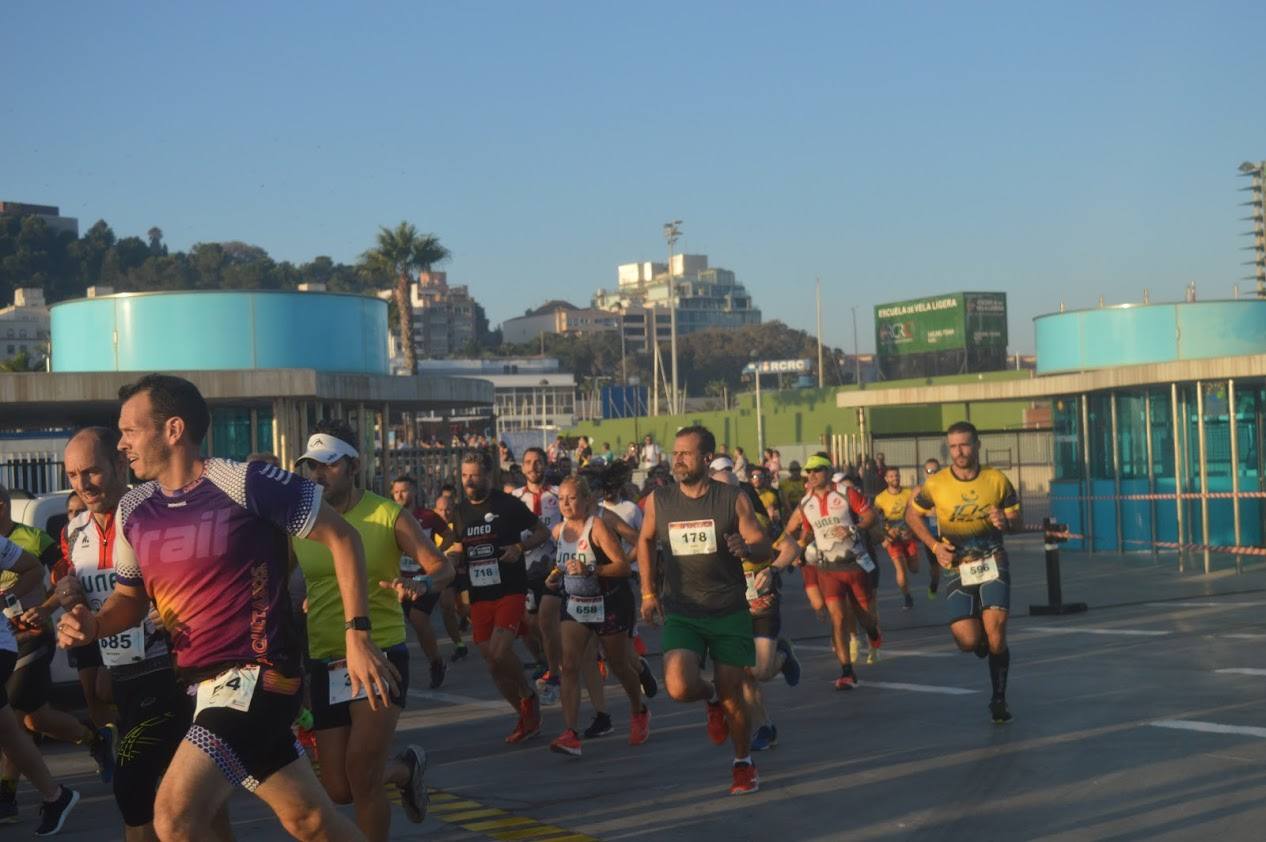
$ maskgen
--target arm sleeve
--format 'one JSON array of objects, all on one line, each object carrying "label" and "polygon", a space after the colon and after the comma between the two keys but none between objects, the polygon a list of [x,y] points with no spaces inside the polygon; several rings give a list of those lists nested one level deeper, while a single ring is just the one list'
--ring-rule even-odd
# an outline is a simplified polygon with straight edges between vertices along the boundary
[{"label": "arm sleeve", "polygon": [[315,524],[321,505],[321,487],[310,481],[261,461],[248,463],[245,467],[245,507],[254,514],[272,523],[292,537],[306,538]]},{"label": "arm sleeve", "polygon": [[22,549],[4,536],[0,536],[0,570],[9,570],[16,564],[22,553]]}]

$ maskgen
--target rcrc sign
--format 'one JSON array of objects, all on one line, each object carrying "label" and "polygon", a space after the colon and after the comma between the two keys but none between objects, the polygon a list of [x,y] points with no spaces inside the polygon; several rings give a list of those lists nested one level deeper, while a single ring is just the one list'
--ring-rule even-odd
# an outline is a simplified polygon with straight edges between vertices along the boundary
[{"label": "rcrc sign", "polygon": [[750,374],[758,370],[761,374],[798,373],[809,373],[812,369],[812,361],[808,359],[791,359],[787,360],[761,361],[747,364],[743,370],[743,374]]}]

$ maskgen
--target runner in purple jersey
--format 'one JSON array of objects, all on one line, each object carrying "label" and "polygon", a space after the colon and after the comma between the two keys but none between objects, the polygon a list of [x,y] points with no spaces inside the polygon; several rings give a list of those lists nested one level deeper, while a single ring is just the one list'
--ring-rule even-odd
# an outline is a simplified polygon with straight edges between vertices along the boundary
[{"label": "runner in purple jersey", "polygon": [[155,829],[162,840],[215,839],[211,820],[239,785],[266,801],[292,836],[305,840],[363,840],[355,825],[336,812],[289,730],[301,702],[300,650],[288,627],[287,536],[306,537],[330,548],[344,605],[347,663],[353,694],[368,685],[370,707],[386,704],[397,688],[394,670],[369,638],[364,551],[357,532],[321,500],[319,486],[260,461],[244,465],[198,455],[210,418],[206,403],[192,382],[156,373],[121,389],[120,445],[137,477],[148,481],[127,494],[120,503],[115,550],[116,589],[96,616],[82,605],[62,617],[58,635],[62,646],[78,645],[131,628],[145,616],[151,597],[170,635],[177,669],[196,701],[194,720],[162,780],[155,804]]}]

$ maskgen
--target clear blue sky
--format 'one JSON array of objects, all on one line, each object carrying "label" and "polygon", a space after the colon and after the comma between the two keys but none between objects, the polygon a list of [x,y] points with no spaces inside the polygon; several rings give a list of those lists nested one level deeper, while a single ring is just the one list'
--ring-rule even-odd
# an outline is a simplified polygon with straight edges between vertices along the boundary
[{"label": "clear blue sky", "polygon": [[0,198],[57,204],[85,226],[102,217],[125,236],[159,225],[176,249],[201,241],[241,239],[297,263],[323,253],[350,262],[371,243],[377,226],[405,219],[439,235],[453,252],[450,280],[469,284],[495,324],[551,297],[586,302],[596,286],[614,286],[617,263],[662,257],[661,223],[685,219],[683,246],[739,273],[767,318],[813,330],[813,277],[823,277],[827,341],[852,348],[849,306],[858,305],[863,349],[873,346],[873,304],[954,289],[1007,291],[1013,350],[1031,351],[1033,315],[1107,300],[1174,299],[1195,279],[1202,297],[1229,297],[1245,257],[1238,163],[1266,158],[1266,3],[800,3],[399,3],[79,4],[39,1],[0,4]]}]

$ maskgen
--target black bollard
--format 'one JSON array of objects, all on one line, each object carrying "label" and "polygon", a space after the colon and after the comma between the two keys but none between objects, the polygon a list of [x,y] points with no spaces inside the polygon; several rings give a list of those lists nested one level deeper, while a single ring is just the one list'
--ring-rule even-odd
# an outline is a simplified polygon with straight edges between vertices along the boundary
[{"label": "black bollard", "polygon": [[1031,605],[1029,611],[1030,615],[1039,616],[1079,613],[1085,612],[1088,607],[1085,602],[1063,603],[1060,563],[1060,545],[1066,541],[1067,525],[1053,522],[1049,517],[1043,520],[1045,557],[1048,591],[1048,605]]}]

